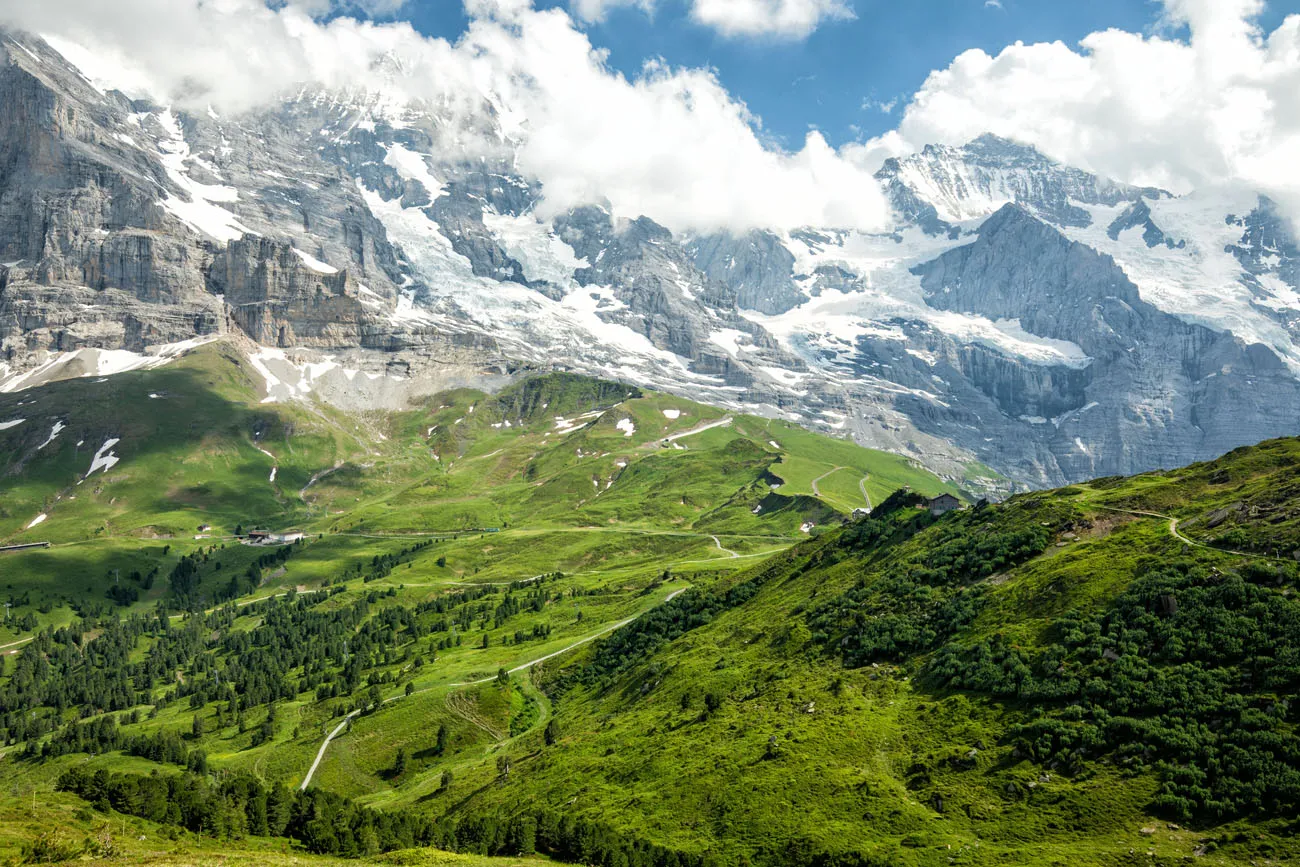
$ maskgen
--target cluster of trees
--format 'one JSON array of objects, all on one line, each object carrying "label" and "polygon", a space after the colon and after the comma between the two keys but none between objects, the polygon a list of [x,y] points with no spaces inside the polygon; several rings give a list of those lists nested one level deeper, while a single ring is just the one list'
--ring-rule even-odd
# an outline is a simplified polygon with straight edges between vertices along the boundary
[{"label": "cluster of trees", "polygon": [[34,631],[40,623],[34,612],[28,611],[20,615],[16,615],[10,618],[6,623],[7,627],[17,632],[22,633]]},{"label": "cluster of trees", "polygon": [[1300,809],[1300,740],[1295,734],[1300,715],[1300,608],[1277,588],[1279,584],[1295,587],[1297,567],[1252,565],[1227,573],[1181,560],[1139,577],[1108,610],[1093,614],[1074,612],[1059,619],[1054,643],[1034,649],[1020,648],[996,636],[971,648],[945,647],[929,664],[928,675],[943,686],[1020,700],[1035,717],[1010,733],[1019,754],[1068,773],[1080,769],[1085,761],[1102,755],[1136,772],[1154,768],[1163,780],[1154,808],[1181,821],[1214,820],[1253,815],[1295,815]]},{"label": "cluster of trees", "polygon": [[410,560],[414,555],[427,549],[433,545],[436,540],[430,540],[402,549],[396,554],[375,555],[370,564],[370,571],[364,574],[363,582],[367,583],[387,577],[391,574],[395,567]]},{"label": "cluster of trees", "polygon": [[57,789],[78,795],[100,810],[111,810],[218,838],[237,839],[247,835],[291,838],[313,853],[357,857],[435,843],[436,827],[427,817],[404,811],[381,812],[360,807],[347,799],[314,789],[291,792],[283,785],[265,786],[250,775],[235,775],[220,781],[189,773],[177,775],[114,773],[73,767],[58,779]]},{"label": "cluster of trees", "polygon": [[[11,659],[9,677],[0,682],[0,739],[15,743],[41,737],[59,728],[69,708],[84,718],[150,705],[160,708],[181,699],[197,712],[216,701],[220,725],[237,721],[243,729],[245,711],[314,692],[318,701],[336,699],[397,681],[397,666],[420,667],[435,649],[461,643],[457,630],[500,625],[523,610],[540,611],[553,596],[540,582],[505,590],[490,586],[466,588],[410,608],[382,602],[396,598],[398,589],[372,590],[352,604],[336,607],[319,605],[345,587],[263,600],[241,607],[229,604],[209,612],[195,612],[176,623],[161,610],[147,615],[105,616],[42,632]],[[268,552],[249,567],[254,571],[283,562],[289,548]],[[177,567],[179,576],[196,576],[202,557],[185,557]],[[546,637],[550,628],[539,623],[529,632],[517,630],[515,642]],[[61,752],[73,751],[85,736],[71,737],[46,747]],[[258,617],[258,625],[250,630],[232,629],[237,617]],[[103,751],[112,737],[86,740],[87,751]],[[149,649],[141,659],[135,651],[143,644]]]},{"label": "cluster of trees", "polygon": [[[902,524],[888,514],[859,521],[845,541],[856,550],[872,544],[878,556],[886,542],[896,543],[909,540],[913,542],[876,559],[865,575],[848,591],[811,609],[806,616],[814,641],[832,652],[838,653],[847,667],[858,667],[880,659],[898,660],[917,652],[934,648],[973,620],[979,609],[982,591],[977,582],[1040,554],[1052,539],[1035,509],[1013,508],[992,513],[982,509],[940,521],[908,516]],[[900,497],[895,509],[904,507],[907,497]],[[916,532],[932,523],[923,535]]]},{"label": "cluster of trees", "polygon": [[[205,751],[189,748],[180,733],[169,730],[160,730],[145,734],[133,734],[122,729],[115,715],[106,715],[87,723],[69,722],[43,743],[36,740],[29,740],[21,756],[28,759],[41,759],[76,753],[100,754],[112,751],[120,751],[157,762],[179,765],[198,773],[207,773],[207,759]],[[138,711],[133,711],[125,722],[138,723]]]},{"label": "cluster of trees", "polygon": [[143,592],[150,590],[154,585],[159,570],[156,566],[146,575],[137,570],[131,571],[127,576],[127,583],[122,583],[119,569],[110,570],[107,577],[113,580],[106,592],[106,596],[119,606],[128,606],[138,601]]},{"label": "cluster of trees", "polygon": [[691,631],[707,624],[722,612],[742,605],[754,596],[768,579],[783,572],[770,566],[749,579],[725,589],[706,591],[692,587],[595,643],[591,660],[581,667],[566,669],[552,688],[559,694],[577,683],[606,689],[623,672],[642,662],[664,645]]},{"label": "cluster of trees", "polygon": [[[173,629],[165,614],[151,617],[134,616],[125,620],[78,621],[67,627],[41,632],[16,655],[13,670],[0,691],[0,711],[6,714],[5,727],[14,732],[14,718],[47,707],[60,716],[67,708],[81,708],[84,715],[128,709],[144,702],[139,700],[167,670],[170,649],[187,645],[189,651],[200,649],[204,639],[197,629]],[[141,636],[156,633],[173,638],[142,663],[134,663],[129,659]]]},{"label": "cluster of trees", "polygon": [[[472,815],[439,825],[437,844],[444,848],[486,855],[516,855],[545,854],[561,862],[609,867],[719,867],[733,860],[711,852],[690,852],[662,846],[633,836],[600,822],[566,812],[542,809],[511,816]],[[776,848],[755,853],[743,863],[789,867],[885,867],[896,863],[896,853],[877,858],[868,853],[830,852],[810,841],[795,840]]]},{"label": "cluster of trees", "polygon": [[[563,862],[617,867],[721,867],[725,859],[710,853],[687,852],[654,844],[573,813],[542,809],[510,816],[476,814],[434,822],[425,816],[407,811],[378,811],[361,807],[347,799],[319,790],[291,791],[282,785],[266,786],[247,774],[234,775],[218,781],[191,773],[174,775],[117,773],[73,767],[59,778],[57,788],[77,795],[102,811],[111,810],[217,838],[236,839],[249,835],[289,838],[316,854],[359,857],[422,845],[487,855],[520,855],[545,854]],[[815,847],[796,845],[756,857],[756,863],[791,864],[809,867],[865,867],[879,863],[864,855],[827,853]]]},{"label": "cluster of trees", "polygon": [[[170,588],[177,604],[188,610],[197,611],[212,603],[218,604],[235,599],[261,586],[264,569],[279,567],[300,550],[302,544],[301,540],[292,544],[274,548],[261,555],[241,573],[234,572],[224,588],[211,590],[208,594],[203,593],[204,568],[210,561],[214,563],[212,573],[222,571],[222,562],[212,560],[218,549],[214,546],[183,556],[172,569],[168,578]],[[152,573],[146,583],[152,586]]]}]

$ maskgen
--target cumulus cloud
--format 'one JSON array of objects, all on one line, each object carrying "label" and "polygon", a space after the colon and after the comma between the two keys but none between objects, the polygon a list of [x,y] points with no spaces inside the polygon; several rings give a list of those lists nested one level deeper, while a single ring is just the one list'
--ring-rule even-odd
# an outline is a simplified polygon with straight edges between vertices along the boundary
[{"label": "cumulus cloud", "polygon": [[[850,20],[856,17],[847,0],[689,0],[690,19],[729,38],[754,37],[794,40],[806,38],[824,22]],[[577,18],[585,22],[602,22],[610,10],[619,7],[637,7],[649,14],[654,12],[656,0],[570,0],[570,7]]]},{"label": "cumulus cloud", "polygon": [[1149,36],[1114,30],[1090,34],[1075,48],[1059,42],[1011,45],[994,56],[975,49],[959,55],[947,68],[933,72],[910,102],[896,131],[845,151],[868,169],[885,157],[910,152],[927,143],[960,144],[986,131],[1032,144],[1054,157],[1128,182],[1159,185],[1177,192],[1223,184],[1247,184],[1289,203],[1292,214],[1300,214],[1300,43],[1300,16],[1290,16],[1272,33],[1262,33],[1256,23],[1263,0],[1165,0],[1165,28]]},{"label": "cumulus cloud", "polygon": [[767,147],[756,133],[757,122],[708,70],[672,68],[652,61],[632,80],[608,68],[605,58],[561,12],[525,10],[476,21],[461,46],[480,58],[489,57],[502,65],[494,77],[504,101],[528,120],[518,166],[542,180],[551,208],[606,198],[623,217],[645,213],[671,227],[702,229],[800,226],[811,224],[880,227],[888,212],[878,187],[868,172],[840,157],[818,133],[810,134],[800,152],[787,153]]},{"label": "cumulus cloud", "polygon": [[806,37],[825,21],[850,20],[856,17],[850,5],[842,0],[692,0],[690,13],[693,20],[716,29],[725,36],[738,37],[764,36],[787,39],[800,39]]},{"label": "cumulus cloud", "polygon": [[270,8],[260,0],[86,0],[54,0],[42,3],[0,0],[0,22],[39,33],[81,67],[89,77],[125,90],[191,108],[212,104],[232,112],[265,105],[304,82],[332,88],[381,84],[375,63],[386,55],[402,55],[432,80],[436,71],[442,79],[462,71],[451,61],[453,50],[444,41],[423,39],[406,23],[376,24],[342,16],[323,24],[314,17],[333,4],[304,0]]},{"label": "cumulus cloud", "polygon": [[[392,88],[391,69],[401,68],[400,94],[472,115],[490,101],[518,139],[517,165],[542,183],[552,211],[587,202],[608,202],[623,216],[646,214],[678,230],[784,228],[812,224],[878,229],[887,219],[887,207],[871,174],[886,157],[913,152],[928,143],[961,144],[987,131],[1035,145],[1057,159],[1132,183],[1159,185],[1177,192],[1221,184],[1250,185],[1300,210],[1300,15],[1290,17],[1268,34],[1255,24],[1263,0],[1164,0],[1162,27],[1147,35],[1111,30],[1091,34],[1074,47],[1060,42],[1012,45],[993,55],[972,49],[931,74],[905,107],[895,131],[837,151],[816,131],[795,152],[778,149],[764,138],[759,121],[706,69],[682,69],[653,61],[633,77],[618,73],[563,9],[537,10],[529,0],[464,0],[470,27],[456,43],[420,36],[407,23],[362,21],[337,14],[352,2],[380,11],[398,0],[288,0],[272,8],[262,0],[0,0],[0,21],[44,34],[93,78],[196,110],[211,104],[228,113],[260,107],[304,84],[333,88]],[[841,5],[830,0],[692,0],[717,27],[732,14],[734,33],[802,33]],[[610,0],[574,0],[607,7]]]},{"label": "cumulus cloud", "polygon": [[319,21],[320,7],[293,2],[269,9],[261,0],[55,0],[36,5],[22,0],[0,0],[0,20],[41,33],[80,60],[86,73],[110,85],[120,81],[175,105],[235,112],[264,106],[305,84],[334,88],[401,88],[403,97],[433,100],[445,111],[481,112],[490,101],[518,141],[517,166],[543,185],[546,209],[557,211],[583,203],[608,202],[620,216],[647,215],[676,230],[780,228],[811,224],[879,228],[889,211],[870,172],[840,156],[817,132],[809,135],[801,150],[786,153],[764,142],[757,119],[707,69],[678,69],[654,61],[633,78],[617,73],[562,9],[537,10],[526,0],[467,0],[470,28],[457,43],[420,36],[408,24],[363,22],[342,16]]},{"label": "cumulus cloud", "polygon": [[570,7],[577,18],[585,22],[601,22],[607,17],[608,12],[617,7],[634,7],[639,8],[648,14],[654,11],[654,0],[571,0]]}]

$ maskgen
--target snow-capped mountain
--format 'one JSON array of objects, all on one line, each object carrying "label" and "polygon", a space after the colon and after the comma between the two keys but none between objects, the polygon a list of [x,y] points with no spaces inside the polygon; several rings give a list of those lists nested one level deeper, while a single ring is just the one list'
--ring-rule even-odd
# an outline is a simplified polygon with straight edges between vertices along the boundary
[{"label": "snow-capped mountain", "polygon": [[1044,484],[1185,463],[1300,428],[1300,303],[1295,235],[1271,202],[1241,191],[1207,191],[1183,197],[1114,182],[1052,161],[1033,149],[991,136],[887,162],[877,176],[897,212],[896,225],[883,235],[825,227],[740,235],[678,236],[646,217],[620,221],[597,203],[544,219],[536,213],[543,191],[514,167],[514,121],[485,94],[489,128],[469,128],[436,105],[406,104],[385,93],[303,90],[272,110],[225,118],[214,111],[187,114],[99,91],[35,36],[11,33],[0,42],[0,253],[0,387],[58,355],[86,348],[134,351],[218,333],[241,335],[268,349],[277,367],[269,398],[309,392],[313,377],[368,371],[317,389],[354,404],[396,402],[459,382],[503,381],[522,367],[558,367],[611,376],[726,406],[785,417],[908,454],[975,487],[996,487],[983,466],[1026,484]]}]

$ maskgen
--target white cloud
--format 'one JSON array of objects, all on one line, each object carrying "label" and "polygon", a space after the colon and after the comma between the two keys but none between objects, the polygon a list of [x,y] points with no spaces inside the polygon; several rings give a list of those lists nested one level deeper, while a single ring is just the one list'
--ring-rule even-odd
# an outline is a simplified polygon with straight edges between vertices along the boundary
[{"label": "white cloud", "polygon": [[[850,20],[856,17],[849,3],[844,0],[689,0],[690,17],[697,23],[709,27],[730,38],[759,37],[796,40],[806,38],[824,22]],[[599,22],[604,20],[610,10],[620,7],[636,7],[651,15],[655,11],[656,0],[570,0],[569,5],[576,17],[585,22]]]},{"label": "white cloud", "polygon": [[1292,213],[1300,214],[1300,42],[1300,16],[1290,16],[1271,34],[1261,33],[1253,20],[1263,7],[1262,0],[1166,0],[1166,23],[1187,29],[1187,39],[1168,31],[1151,37],[1112,29],[1087,36],[1076,49],[1059,42],[1009,46],[993,57],[979,49],[962,53],[945,69],[933,72],[907,107],[897,131],[845,152],[871,168],[886,156],[910,152],[927,143],[962,143],[986,131],[1033,144],[1057,159],[1130,182],[1157,185],[1179,192],[1219,184],[1247,184],[1290,203]]},{"label": "white cloud", "polygon": [[48,35],[60,49],[76,43],[93,50],[78,54],[92,78],[126,83],[163,101],[201,110],[211,103],[224,114],[264,105],[308,82],[329,88],[398,89],[404,96],[434,100],[446,111],[481,115],[487,99],[499,108],[519,140],[517,165],[543,184],[546,209],[556,212],[578,204],[607,201],[620,216],[647,215],[676,230],[781,228],[812,224],[876,228],[888,217],[885,202],[869,172],[837,154],[817,132],[796,153],[774,149],[760,137],[758,121],[728,93],[710,70],[672,68],[655,61],[633,79],[616,72],[562,9],[535,10],[527,0],[466,0],[471,27],[457,44],[418,35],[407,23],[365,23],[344,17],[324,23],[313,18],[320,8],[294,3],[270,10],[259,0],[51,0],[40,4],[0,0],[0,19]]},{"label": "white cloud", "polygon": [[570,7],[578,19],[587,22],[596,22],[603,21],[610,10],[619,7],[636,7],[649,14],[654,11],[654,0],[571,0]]},{"label": "white cloud", "polygon": [[870,98],[865,99],[862,104],[863,111],[878,111],[886,115],[890,115],[897,107],[899,103],[899,97],[894,97],[887,101]]},{"label": "white cloud", "polygon": [[842,0],[691,0],[691,17],[699,23],[709,26],[730,37],[766,36],[787,39],[800,39],[806,37],[825,21],[850,20],[856,17],[850,5]]},{"label": "white cloud", "polygon": [[[312,16],[343,7],[330,0],[299,0],[271,10],[260,0],[0,0],[0,19],[56,38],[56,48],[83,44],[94,50],[72,56],[88,73],[195,109],[213,103],[227,113],[261,105],[307,81],[327,88],[398,87],[407,96],[434,100],[473,117],[489,96],[513,122],[520,168],[543,182],[549,209],[606,200],[623,216],[646,214],[676,229],[785,228],[809,224],[879,228],[887,211],[871,173],[885,157],[909,153],[928,143],[962,143],[986,131],[1025,141],[1061,160],[1123,180],[1182,191],[1201,186],[1245,183],[1300,210],[1300,16],[1292,16],[1267,35],[1253,23],[1263,0],[1164,0],[1164,28],[1152,36],[1111,30],[1091,34],[1075,47],[1060,42],[1011,45],[995,55],[971,49],[932,74],[901,112],[897,130],[837,152],[815,131],[797,152],[785,152],[766,142],[757,119],[706,69],[680,69],[654,61],[636,76],[620,75],[563,10],[535,10],[529,0],[464,0],[472,25],[459,43],[422,37],[404,22],[366,23],[343,17],[324,23]],[[835,0],[691,0],[695,17],[734,34],[805,35],[828,15],[852,14]],[[594,16],[612,0],[576,0]],[[351,0],[379,10],[394,0]],[[387,79],[395,65],[403,71],[398,82]]]},{"label": "white cloud", "polygon": [[766,147],[755,132],[756,122],[708,70],[675,69],[658,62],[648,64],[638,77],[630,80],[609,69],[604,58],[562,13],[527,10],[475,22],[463,47],[503,64],[497,75],[504,101],[527,118],[526,141],[517,158],[521,168],[542,179],[551,208],[605,198],[624,216],[647,214],[671,227],[700,229],[795,226],[812,224],[880,227],[888,210],[871,174],[841,158],[818,133],[810,133],[802,150],[789,154]]}]

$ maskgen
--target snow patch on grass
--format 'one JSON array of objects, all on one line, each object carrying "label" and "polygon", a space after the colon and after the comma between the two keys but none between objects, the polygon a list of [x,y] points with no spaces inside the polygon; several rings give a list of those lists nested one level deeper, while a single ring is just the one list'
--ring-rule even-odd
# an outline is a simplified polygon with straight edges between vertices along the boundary
[{"label": "snow patch on grass", "polygon": [[85,479],[99,470],[107,471],[119,463],[119,458],[111,451],[121,441],[117,438],[110,438],[103,444],[94,457],[90,468],[85,477]]},{"label": "snow patch on grass", "polygon": [[62,430],[66,429],[66,425],[60,420],[55,423],[50,434],[46,440],[37,447],[37,451],[43,449],[54,441]]},{"label": "snow patch on grass", "polygon": [[194,349],[218,339],[217,335],[193,338],[174,343],[148,347],[144,354],[123,350],[109,350],[85,348],[55,355],[32,370],[0,378],[0,393],[12,393],[58,380],[88,377],[103,377],[131,371],[157,368],[165,365]]}]

